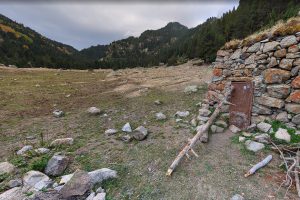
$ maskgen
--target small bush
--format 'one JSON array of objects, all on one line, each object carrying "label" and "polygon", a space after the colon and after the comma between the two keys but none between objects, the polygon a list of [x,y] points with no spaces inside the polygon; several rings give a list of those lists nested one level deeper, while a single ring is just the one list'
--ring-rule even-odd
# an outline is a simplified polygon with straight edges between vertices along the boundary
[{"label": "small bush", "polygon": [[32,161],[30,165],[30,169],[33,170],[39,171],[43,172],[45,169],[47,165],[49,158],[49,156],[44,156],[40,157]]}]

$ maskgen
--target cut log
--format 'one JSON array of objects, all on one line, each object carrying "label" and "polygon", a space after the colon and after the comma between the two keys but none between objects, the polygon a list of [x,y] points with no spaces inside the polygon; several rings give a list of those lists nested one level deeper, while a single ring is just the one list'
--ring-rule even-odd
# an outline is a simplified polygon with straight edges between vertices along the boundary
[{"label": "cut log", "polygon": [[263,167],[269,163],[272,159],[272,155],[268,155],[265,159],[253,166],[245,175],[245,177],[247,177],[253,174],[259,169]]},{"label": "cut log", "polygon": [[187,155],[190,150],[192,150],[192,149],[200,138],[206,133],[204,132],[208,132],[209,127],[211,126],[216,118],[219,114],[224,103],[227,103],[227,100],[229,96],[231,93],[232,89],[230,85],[229,84],[226,88],[225,94],[223,99],[219,101],[219,103],[212,115],[210,117],[208,121],[198,129],[196,135],[190,140],[189,140],[187,145],[183,148],[175,159],[170,166],[167,171],[166,175],[169,176],[171,175],[182,159],[185,155]]}]

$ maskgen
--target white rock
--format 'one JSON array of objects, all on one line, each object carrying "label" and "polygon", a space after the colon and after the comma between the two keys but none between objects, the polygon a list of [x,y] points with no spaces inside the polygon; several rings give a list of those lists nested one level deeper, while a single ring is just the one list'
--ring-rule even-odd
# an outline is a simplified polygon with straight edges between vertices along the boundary
[{"label": "white rock", "polygon": [[199,115],[201,116],[208,117],[211,113],[211,111],[207,109],[201,108],[203,109],[199,109]]},{"label": "white rock", "polygon": [[37,148],[39,149],[35,149],[35,153],[36,152],[39,154],[46,154],[50,152],[50,149],[46,148]]},{"label": "white rock", "polygon": [[93,200],[96,195],[96,193],[95,192],[91,192],[91,194],[84,200]]},{"label": "white rock", "polygon": [[229,130],[233,133],[237,133],[241,131],[239,128],[234,125],[230,125],[229,128]]},{"label": "white rock", "polygon": [[95,200],[105,200],[106,194],[107,193],[99,193],[92,199]]},{"label": "white rock", "polygon": [[91,115],[98,115],[102,112],[101,111],[99,108],[95,107],[91,107],[86,111]]},{"label": "white rock", "polygon": [[244,200],[244,197],[238,194],[236,194],[229,200]]},{"label": "white rock", "polygon": [[32,187],[33,189],[38,191],[44,188],[48,188],[51,182],[50,178],[46,175],[38,171],[29,171],[24,175],[23,180],[24,185],[27,186]]},{"label": "white rock", "polygon": [[90,177],[93,184],[100,183],[104,180],[112,178],[116,178],[117,176],[117,172],[114,170],[113,170],[106,168],[101,168],[103,169],[99,169],[91,172],[88,172],[88,174]]},{"label": "white rock", "polygon": [[291,138],[291,137],[287,130],[285,129],[279,128],[277,132],[275,133],[275,137],[278,139],[285,140],[283,141],[290,142]]},{"label": "white rock", "polygon": [[104,193],[106,191],[101,187],[99,187],[96,191],[96,193]]},{"label": "white rock", "polygon": [[189,111],[177,111],[175,114],[175,116],[182,117],[186,117],[190,114]]},{"label": "white rock", "polygon": [[239,142],[243,142],[247,139],[245,137],[241,136],[239,136]]},{"label": "white rock", "polygon": [[180,119],[176,119],[175,122],[178,123],[184,120]]},{"label": "white rock", "polygon": [[159,100],[156,100],[153,102],[157,105],[161,105],[163,103]]},{"label": "white rock", "polygon": [[270,143],[269,139],[270,141],[270,136],[266,133],[258,135],[257,135],[254,137],[255,141],[266,144],[269,144]]},{"label": "white rock", "polygon": [[17,155],[22,155],[29,151],[33,149],[34,148],[30,145],[27,145],[23,147],[18,151],[17,150]]},{"label": "white rock", "polygon": [[262,150],[265,146],[264,144],[257,142],[249,140],[248,139],[245,143],[247,149],[251,151],[256,152]]},{"label": "white rock", "polygon": [[60,110],[54,110],[53,113],[54,116],[58,118],[64,116],[64,112]]},{"label": "white rock", "polygon": [[122,131],[125,132],[131,133],[132,131],[132,129],[129,122],[127,123],[122,127]]},{"label": "white rock", "polygon": [[110,136],[115,134],[119,131],[118,130],[114,129],[107,129],[104,133],[105,135]]},{"label": "white rock", "polygon": [[197,85],[193,85],[185,87],[184,92],[185,93],[189,94],[194,93],[198,91],[198,89]]},{"label": "white rock", "polygon": [[155,114],[156,120],[165,120],[166,119],[166,115],[165,115],[161,112]]},{"label": "white rock", "polygon": [[61,139],[57,139],[51,142],[50,146],[52,147],[64,145],[72,145],[74,141],[74,139],[72,138],[59,138]]},{"label": "white rock", "polygon": [[13,173],[16,169],[16,167],[12,164],[8,162],[1,162],[0,165],[0,175],[5,174],[9,174]]},{"label": "white rock", "polygon": [[252,135],[252,133],[248,132],[242,132],[242,135],[245,137],[251,137]]},{"label": "white rock", "polygon": [[257,124],[257,128],[261,131],[267,133],[270,129],[272,126],[270,124],[263,122],[259,122],[261,123]]}]

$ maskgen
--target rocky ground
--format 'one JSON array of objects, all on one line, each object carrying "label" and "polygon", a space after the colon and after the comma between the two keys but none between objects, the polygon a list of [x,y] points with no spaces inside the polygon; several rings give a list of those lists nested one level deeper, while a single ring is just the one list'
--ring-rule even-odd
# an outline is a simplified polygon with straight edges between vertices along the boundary
[{"label": "rocky ground", "polygon": [[[47,181],[52,179],[50,188],[62,189],[60,195],[71,196],[70,191],[84,198],[91,193],[90,199],[102,198],[104,192],[107,199],[209,199],[216,200],[229,199],[235,194],[239,194],[248,199],[283,199],[286,190],[282,188],[278,189],[284,175],[283,171],[278,166],[281,162],[277,155],[265,148],[254,153],[246,149],[244,144],[238,142],[239,137],[244,136],[232,132],[226,128],[226,117],[219,120],[209,132],[209,143],[199,145],[194,149],[200,156],[191,160],[185,159],[175,171],[172,177],[165,177],[166,170],[182,147],[195,132],[198,114],[207,115],[208,111],[202,110],[199,114],[197,103],[201,102],[207,89],[207,83],[211,78],[211,68],[207,66],[194,66],[190,62],[181,66],[164,68],[160,67],[148,69],[132,69],[116,71],[105,70],[81,71],[34,69],[0,69],[0,147],[0,162],[8,161],[16,167],[4,162],[1,169],[12,173],[0,176],[0,191],[3,192],[14,186],[12,193],[20,193],[28,198],[34,196],[35,191],[25,190],[32,177],[38,176]],[[244,178],[244,174],[255,164],[271,153],[274,157],[269,165],[248,178]],[[34,184],[34,188],[43,187],[38,194],[43,200],[52,195],[50,189],[45,189],[42,181],[38,186]],[[61,183],[61,176],[75,173],[69,182],[65,184]],[[132,130],[141,127],[133,133],[127,133],[129,126],[124,126],[128,121]],[[287,195],[289,199],[295,199],[294,188]],[[103,178],[103,173],[107,167],[112,174]],[[78,184],[80,189],[73,191],[72,184]],[[214,110],[210,107],[206,107],[210,111]],[[57,140],[64,138],[72,139]]]}]

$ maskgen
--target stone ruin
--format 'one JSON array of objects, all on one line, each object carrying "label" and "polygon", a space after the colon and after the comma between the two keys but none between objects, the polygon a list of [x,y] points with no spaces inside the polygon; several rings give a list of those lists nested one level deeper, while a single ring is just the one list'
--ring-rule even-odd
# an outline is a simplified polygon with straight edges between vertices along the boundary
[{"label": "stone ruin", "polygon": [[212,81],[209,87],[209,92],[223,92],[225,84],[229,82],[247,82],[251,84],[253,89],[250,91],[252,95],[250,110],[250,123],[257,123],[266,120],[278,120],[285,123],[289,127],[300,128],[300,50],[300,31],[292,35],[282,36],[278,36],[253,43],[250,45],[238,45],[238,47],[220,49],[217,53],[216,61],[212,64],[214,68]]}]

